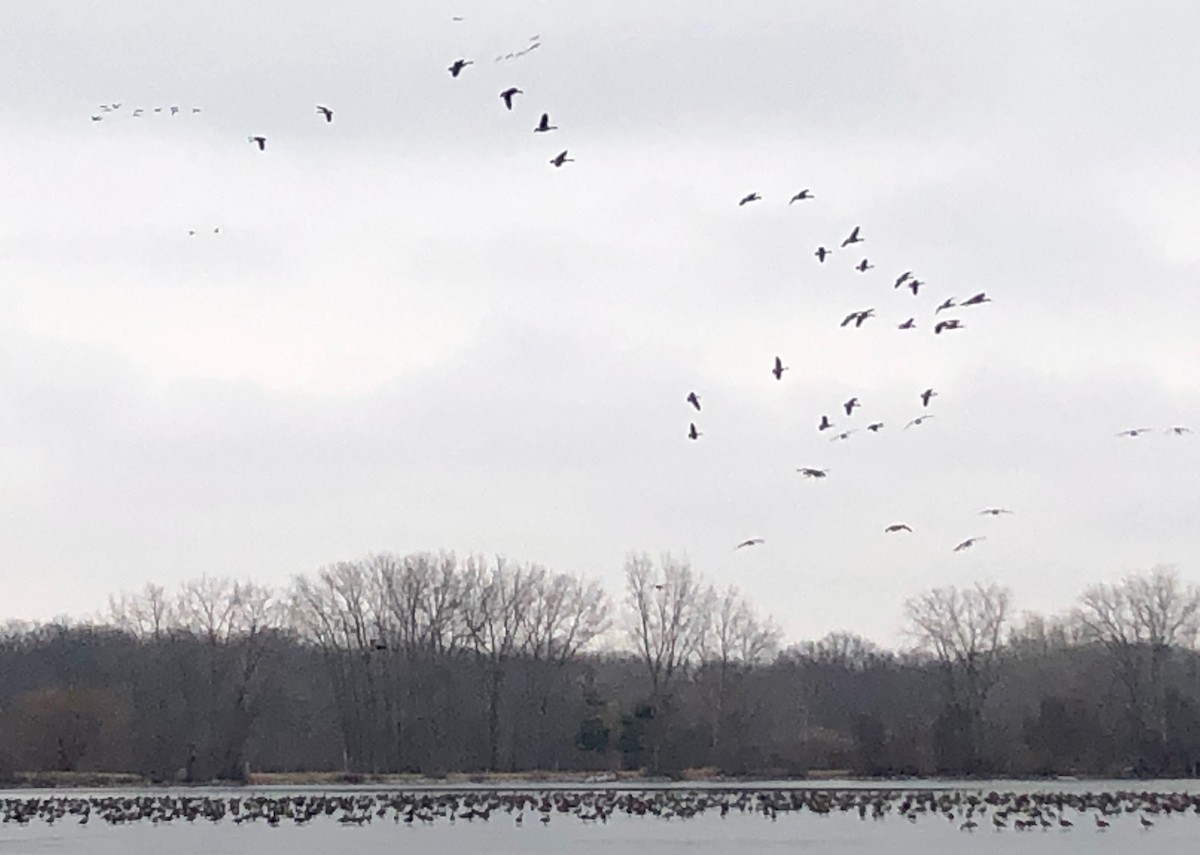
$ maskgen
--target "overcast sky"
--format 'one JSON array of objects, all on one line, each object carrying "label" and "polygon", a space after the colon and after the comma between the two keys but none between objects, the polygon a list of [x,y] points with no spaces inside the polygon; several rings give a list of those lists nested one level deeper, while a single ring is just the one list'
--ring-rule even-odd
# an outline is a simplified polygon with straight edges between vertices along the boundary
[{"label": "overcast sky", "polygon": [[[1200,574],[1200,436],[1164,436],[1169,425],[1200,425],[1200,116],[1189,101],[1200,84],[1200,7],[1186,2],[756,2],[391,1],[7,3],[0,13],[0,414],[0,615],[32,619],[97,611],[110,592],[215,573],[279,584],[324,564],[384,550],[482,552],[600,576],[617,595],[629,550],[682,555],[719,586],[733,581],[798,640],[845,627],[890,644],[900,637],[903,598],[933,586],[990,579],[1012,586],[1017,608],[1058,611],[1087,585],[1165,562]],[[933,335],[934,306],[981,291],[994,302],[949,312],[967,328]],[[908,269],[928,283],[917,298],[891,284]],[[822,414],[855,433],[842,443],[815,429]],[[933,420],[904,431],[931,386]],[[837,326],[850,310],[876,309],[860,330]],[[497,94],[510,85],[524,90],[508,113]],[[445,70],[459,56],[475,61],[455,80]],[[830,469],[826,480],[803,480],[799,466]],[[776,354],[790,367],[779,383],[769,373]],[[564,148],[576,159],[557,170],[547,161]],[[531,132],[543,110],[560,130]],[[956,555],[954,544],[980,534],[988,539]],[[1135,426],[1157,429],[1133,440],[1114,435]],[[853,395],[863,406],[847,419],[839,405]],[[980,517],[987,506],[1012,508],[1012,517]],[[836,250],[823,266],[812,255],[819,244]],[[856,224],[866,241],[838,247]],[[787,205],[805,187],[815,199]]]}]

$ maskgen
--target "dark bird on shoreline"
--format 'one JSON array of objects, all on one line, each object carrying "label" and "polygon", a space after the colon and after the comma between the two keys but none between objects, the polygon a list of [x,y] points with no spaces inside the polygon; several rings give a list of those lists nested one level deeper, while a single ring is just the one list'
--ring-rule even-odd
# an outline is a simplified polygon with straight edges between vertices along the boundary
[{"label": "dark bird on shoreline", "polygon": [[885,533],[894,533],[903,531],[912,533],[912,529],[906,524],[901,523],[887,526],[885,529]]},{"label": "dark bird on shoreline", "polygon": [[980,292],[965,300],[960,306],[970,306],[977,305],[988,302],[992,302],[991,298],[987,297],[985,292]]},{"label": "dark bird on shoreline", "polygon": [[941,303],[935,310],[935,315],[942,311],[956,306],[955,298],[951,297]]},{"label": "dark bird on shoreline", "polygon": [[331,123],[333,120],[333,111],[328,107],[317,105],[316,110],[318,114],[322,115],[327,123]]},{"label": "dark bird on shoreline", "polygon": [[741,199],[738,204],[739,206],[743,206],[751,202],[761,200],[761,196],[756,192],[752,192]]},{"label": "dark bird on shoreline", "polygon": [[910,270],[903,273],[897,278],[894,284],[894,289],[898,289],[908,281],[914,273]]},{"label": "dark bird on shoreline", "polygon": [[553,131],[559,128],[550,124],[550,118],[548,113],[543,113],[540,118],[539,123],[534,129],[534,132],[540,133]]},{"label": "dark bird on shoreline", "polygon": [[1014,512],[1008,509],[1000,508],[987,508],[981,511],[980,510],[980,515],[998,516],[1007,514],[1012,515]]},{"label": "dark bird on shoreline", "polygon": [[690,392],[686,399],[697,411],[701,410],[700,400],[698,396],[695,392]]},{"label": "dark bird on shoreline", "polygon": [[694,423],[689,423],[688,438],[692,440],[697,440],[702,434],[697,429]]},{"label": "dark bird on shoreline", "polygon": [[818,469],[806,467],[798,468],[797,472],[808,478],[825,478],[828,473],[829,469]]},{"label": "dark bird on shoreline", "polygon": [[898,329],[904,330],[913,329],[915,328],[915,319],[910,317],[910,318],[898,325]]},{"label": "dark bird on shoreline", "polygon": [[774,360],[774,365],[772,372],[776,380],[781,380],[782,374],[784,371],[788,370],[788,366],[783,365],[780,357],[776,356]]},{"label": "dark bird on shoreline", "polygon": [[854,409],[861,406],[858,397],[852,397],[843,404],[843,407],[847,416],[851,416]]},{"label": "dark bird on shoreline", "polygon": [[855,226],[849,236],[843,241],[841,245],[843,248],[849,245],[864,241],[859,235],[860,231],[860,226]]},{"label": "dark bird on shoreline", "polygon": [[934,328],[934,333],[939,334],[944,331],[951,330],[959,330],[965,328],[958,319],[947,319],[937,323]]},{"label": "dark bird on shoreline", "polygon": [[511,111],[513,108],[513,97],[518,94],[524,94],[523,91],[516,87],[509,87],[500,93],[499,97],[503,100],[507,109]]},{"label": "dark bird on shoreline", "polygon": [[457,78],[465,68],[468,65],[473,64],[473,61],[459,58],[447,69],[453,78]]},{"label": "dark bird on shoreline", "polygon": [[260,151],[265,151],[266,142],[266,138],[263,136],[252,136],[247,139],[251,142],[257,144]]},{"label": "dark bird on shoreline", "polygon": [[864,273],[868,270],[874,268],[874,265],[870,264],[868,258],[863,258],[858,264],[855,268],[858,272],[862,272]]},{"label": "dark bird on shoreline", "polygon": [[974,536],[966,539],[953,548],[953,552],[958,552],[963,551],[971,547],[976,543],[985,540],[986,536]]},{"label": "dark bird on shoreline", "polygon": [[834,427],[834,423],[829,421],[827,415],[822,415],[821,420],[818,426],[818,431],[823,431]]},{"label": "dark bird on shoreline", "polygon": [[761,538],[753,538],[740,542],[734,549],[739,549],[764,544],[765,540]]},{"label": "dark bird on shoreline", "polygon": [[832,252],[824,247],[820,245],[814,253],[820,262],[823,263]]},{"label": "dark bird on shoreline", "polygon": [[1148,433],[1152,431],[1152,428],[1139,428],[1135,429],[1130,429],[1122,431],[1115,435],[1119,437],[1136,437],[1144,433]]},{"label": "dark bird on shoreline", "polygon": [[927,407],[931,398],[938,396],[937,392],[931,388],[927,388],[919,396],[922,402],[923,407]]},{"label": "dark bird on shoreline", "polygon": [[905,430],[913,426],[919,426],[927,420],[934,418],[934,415],[930,414],[919,416],[911,420],[905,425]]},{"label": "dark bird on shoreline", "polygon": [[562,166],[567,162],[574,162],[574,159],[567,157],[568,152],[565,149],[549,161],[553,165],[557,168]]},{"label": "dark bird on shoreline", "polygon": [[803,189],[789,200],[789,205],[797,201],[801,201],[814,198],[809,189]]}]

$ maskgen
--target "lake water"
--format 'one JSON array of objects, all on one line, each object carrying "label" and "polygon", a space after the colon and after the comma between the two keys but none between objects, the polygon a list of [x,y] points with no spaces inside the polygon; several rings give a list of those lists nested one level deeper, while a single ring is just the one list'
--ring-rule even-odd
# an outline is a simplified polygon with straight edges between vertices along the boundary
[{"label": "lake water", "polygon": [[[774,820],[760,814],[731,811],[723,819],[715,809],[688,819],[613,814],[606,823],[586,822],[570,814],[553,813],[547,825],[534,820],[537,814],[528,810],[519,826],[513,814],[493,812],[490,819],[404,824],[389,817],[351,826],[322,815],[299,827],[286,820],[274,827],[260,821],[235,824],[231,820],[110,825],[94,817],[86,826],[70,816],[51,825],[36,819],[25,825],[0,825],[0,855],[20,853],[65,853],[193,855],[314,855],[333,852],[402,852],[417,855],[551,853],[593,854],[738,853],[772,852],[885,853],[892,855],[928,855],[941,852],[1120,854],[1150,846],[1157,855],[1194,855],[1200,835],[1200,814],[1153,814],[1153,828],[1142,828],[1139,811],[1111,816],[1111,828],[1097,830],[1093,815],[1068,808],[1062,812],[1076,823],[1071,829],[994,830],[989,816],[977,817],[982,825],[976,831],[960,831],[960,818],[952,822],[934,812],[911,821],[893,812],[881,820],[860,819],[856,812],[780,812]],[[972,782],[969,791],[1059,792],[1146,791],[1165,793],[1200,792],[1197,782],[1125,782],[1094,782]],[[23,791],[0,793],[0,798],[78,798],[84,793]],[[190,797],[206,794],[243,799],[259,790],[189,790],[176,793]],[[333,789],[272,789],[269,795],[332,793]],[[355,788],[350,795],[386,792],[381,787]],[[495,791],[512,792],[513,787],[498,787]]]}]

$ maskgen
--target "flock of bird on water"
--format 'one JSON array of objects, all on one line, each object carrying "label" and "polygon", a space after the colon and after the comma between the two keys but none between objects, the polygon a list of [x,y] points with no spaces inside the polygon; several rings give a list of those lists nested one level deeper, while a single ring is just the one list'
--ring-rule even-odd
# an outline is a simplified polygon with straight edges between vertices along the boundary
[{"label": "flock of bird on water", "polygon": [[148,821],[154,824],[196,821],[303,825],[317,819],[360,827],[378,821],[411,826],[505,819],[520,827],[527,819],[547,826],[555,817],[605,823],[612,817],[652,817],[685,821],[706,814],[758,815],[773,822],[782,814],[843,815],[865,821],[898,817],[913,823],[941,820],[966,833],[989,827],[997,831],[1067,831],[1082,825],[1103,832],[1117,824],[1135,821],[1145,831],[1176,815],[1200,814],[1200,795],[1185,793],[1123,792],[974,792],[959,790],[771,789],[734,788],[702,790],[597,790],[413,792],[223,796],[169,794],[0,798],[0,815],[4,824],[75,822],[86,825],[92,817],[114,826]]}]

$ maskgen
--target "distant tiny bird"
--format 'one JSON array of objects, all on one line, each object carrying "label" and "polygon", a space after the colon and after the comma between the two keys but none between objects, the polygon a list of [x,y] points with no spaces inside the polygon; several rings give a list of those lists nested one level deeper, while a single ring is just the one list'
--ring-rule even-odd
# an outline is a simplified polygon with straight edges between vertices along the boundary
[{"label": "distant tiny bird", "polygon": [[819,469],[804,467],[796,470],[806,478],[825,478],[828,473],[829,469]]},{"label": "distant tiny bird", "polygon": [[162,107],[156,107],[152,110],[156,113],[161,113],[163,109]]},{"label": "distant tiny bird", "polygon": [[913,531],[908,525],[900,523],[901,524],[894,524],[890,525],[885,528],[885,533],[894,533],[902,531],[911,532]]},{"label": "distant tiny bird", "polygon": [[119,110],[121,107],[123,102],[117,102],[110,105],[113,110]]},{"label": "distant tiny bird", "polygon": [[1013,511],[1002,508],[987,508],[981,511],[980,510],[980,515],[986,515],[997,516],[1007,514],[1013,514]]},{"label": "distant tiny bird", "polygon": [[803,189],[789,200],[789,205],[795,202],[815,198],[811,194],[809,189]]},{"label": "distant tiny bird", "polygon": [[323,116],[328,124],[333,121],[333,111],[329,108],[321,105],[317,105],[316,108],[317,113]]},{"label": "distant tiny bird", "polygon": [[939,394],[931,388],[928,388],[921,393],[920,394],[920,398],[924,407],[928,406],[930,400]]},{"label": "distant tiny bird", "polygon": [[853,312],[846,316],[839,326],[846,328],[852,321],[857,329],[861,327],[865,320],[874,316],[874,308]]},{"label": "distant tiny bird", "polygon": [[266,142],[266,138],[263,136],[252,136],[247,139],[251,142],[257,144],[260,151],[265,151]]},{"label": "distant tiny bird", "polygon": [[876,433],[884,427],[884,422],[875,422],[868,425],[866,429],[874,433]]},{"label": "distant tiny bird", "polygon": [[914,279],[907,284],[908,288],[914,296],[919,296],[919,289],[925,285],[924,280]]},{"label": "distant tiny bird", "polygon": [[899,288],[912,277],[913,273],[911,270],[903,273],[895,280],[894,289],[898,289]]},{"label": "distant tiny bird", "polygon": [[915,319],[911,317],[899,325],[897,329],[906,330],[915,328]]},{"label": "distant tiny bird", "polygon": [[734,549],[740,549],[759,545],[765,543],[765,540],[761,538],[752,538],[739,543]]},{"label": "distant tiny bird", "polygon": [[822,415],[821,420],[818,426],[818,431],[823,431],[834,427],[834,423],[829,421],[827,415]]},{"label": "distant tiny bird", "polygon": [[142,108],[135,108],[132,114],[135,117],[140,117],[143,115],[144,111]]},{"label": "distant tiny bird", "polygon": [[844,431],[830,438],[831,443],[832,442],[848,440],[849,436],[856,432],[856,429],[852,429],[850,430]]},{"label": "distant tiny bird", "polygon": [[741,199],[738,204],[739,206],[743,206],[751,202],[761,200],[761,196],[756,192],[752,192]]},{"label": "distant tiny bird", "polygon": [[170,114],[172,115],[176,115],[179,111],[179,110],[178,106],[171,106],[170,109]]},{"label": "distant tiny bird", "polygon": [[513,107],[512,98],[518,94],[524,94],[523,91],[516,87],[509,87],[500,93],[500,97],[504,102],[507,109],[511,111]]},{"label": "distant tiny bird", "polygon": [[814,254],[815,254],[819,261],[819,262],[823,263],[827,256],[831,254],[831,251],[822,246],[819,246]]},{"label": "distant tiny bird", "polygon": [[550,118],[548,113],[543,113],[540,118],[539,124],[534,128],[534,132],[550,132],[558,129],[557,126],[550,125]]},{"label": "distant tiny bird", "polygon": [[460,22],[464,21],[464,17],[462,16],[453,16],[451,21]]},{"label": "distant tiny bird", "polygon": [[462,59],[461,58],[454,61],[452,65],[447,68],[453,78],[457,78],[465,68],[468,65],[473,64],[473,61]]},{"label": "distant tiny bird", "polygon": [[958,552],[963,551],[973,546],[975,543],[980,542],[987,538],[983,536],[969,537],[954,547],[953,552]]},{"label": "distant tiny bird", "polygon": [[987,302],[992,302],[991,298],[987,297],[985,292],[980,292],[965,300],[960,306],[967,306],[978,305]]},{"label": "distant tiny bird", "polygon": [[692,440],[697,440],[702,434],[697,429],[694,423],[689,423],[688,438]]},{"label": "distant tiny bird", "polygon": [[1143,829],[1148,829],[1154,826],[1154,822],[1152,821],[1144,815],[1139,815],[1139,823]]},{"label": "distant tiny bird", "polygon": [[1136,437],[1144,433],[1148,433],[1152,431],[1152,428],[1139,428],[1135,429],[1130,429],[1119,432],[1116,436],[1121,437],[1125,436],[1132,437]]},{"label": "distant tiny bird", "polygon": [[191,108],[191,113],[196,114],[202,112],[202,108],[198,107],[195,107]]},{"label": "distant tiny bird", "polygon": [[1109,821],[1102,819],[1098,814],[1094,816],[1095,825],[1098,829],[1103,830],[1109,828],[1111,824]]},{"label": "distant tiny bird", "polygon": [[939,334],[944,331],[964,329],[965,328],[958,319],[947,319],[936,324],[934,330],[935,334]]},{"label": "distant tiny bird", "polygon": [[189,229],[188,231],[188,235],[190,236],[194,236],[196,232],[195,231],[194,229]]},{"label": "distant tiny bird", "polygon": [[697,411],[701,410],[700,400],[698,396],[695,392],[690,392],[686,399]]},{"label": "distant tiny bird", "polygon": [[1181,435],[1189,434],[1193,432],[1191,428],[1184,426],[1174,426],[1167,429],[1166,433],[1170,435],[1183,436]]},{"label": "distant tiny bird", "polygon": [[843,404],[843,406],[847,416],[851,416],[854,409],[861,406],[858,397],[852,397]]},{"label": "distant tiny bird", "polygon": [[93,122],[97,122],[102,121],[103,117],[98,115],[91,115],[90,117]]},{"label": "distant tiny bird", "polygon": [[856,226],[847,238],[843,241],[841,245],[843,248],[847,246],[858,242],[862,242],[863,240],[859,235],[860,231],[860,227]]},{"label": "distant tiny bird", "polygon": [[782,374],[784,371],[788,370],[788,367],[783,365],[780,357],[776,356],[774,360],[774,365],[772,372],[776,380],[781,380]]},{"label": "distant tiny bird", "polygon": [[919,426],[927,420],[934,418],[933,414],[928,414],[920,416],[913,419],[905,425],[905,429],[914,426]]},{"label": "distant tiny bird", "polygon": [[215,234],[219,234],[220,232],[220,227],[214,227],[213,232]]},{"label": "distant tiny bird", "polygon": [[935,315],[942,311],[956,306],[955,299],[954,297],[948,298],[935,309]]},{"label": "distant tiny bird", "polygon": [[855,269],[860,272],[865,272],[870,269],[874,269],[874,265],[870,264],[867,258],[863,258],[858,264]]},{"label": "distant tiny bird", "polygon": [[562,166],[567,162],[574,162],[574,159],[567,157],[568,152],[565,149],[549,161],[552,164],[557,168]]}]

